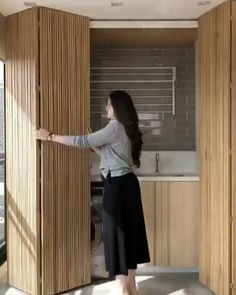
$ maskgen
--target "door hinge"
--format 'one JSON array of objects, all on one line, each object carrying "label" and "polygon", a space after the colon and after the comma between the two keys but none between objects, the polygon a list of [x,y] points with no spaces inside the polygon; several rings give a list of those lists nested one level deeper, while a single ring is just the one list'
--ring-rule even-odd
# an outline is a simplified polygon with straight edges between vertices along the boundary
[{"label": "door hinge", "polygon": [[233,222],[234,221],[234,217],[232,216],[230,216],[230,221]]},{"label": "door hinge", "polygon": [[233,289],[234,286],[232,281],[230,284],[230,289]]}]

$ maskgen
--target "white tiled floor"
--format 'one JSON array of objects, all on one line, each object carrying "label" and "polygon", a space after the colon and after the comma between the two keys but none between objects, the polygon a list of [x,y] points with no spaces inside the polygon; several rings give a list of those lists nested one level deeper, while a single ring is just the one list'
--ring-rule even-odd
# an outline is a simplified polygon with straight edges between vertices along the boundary
[{"label": "white tiled floor", "polygon": [[[198,274],[180,274],[174,273],[176,274],[158,274],[138,275],[137,280],[140,292],[140,295],[212,295],[215,294],[211,292],[200,283],[198,281]],[[113,295],[114,281],[108,281],[110,282],[97,283],[87,287],[64,294],[65,295]],[[1,285],[0,290],[0,295],[21,295],[26,294],[13,288],[11,288],[6,285]]]}]

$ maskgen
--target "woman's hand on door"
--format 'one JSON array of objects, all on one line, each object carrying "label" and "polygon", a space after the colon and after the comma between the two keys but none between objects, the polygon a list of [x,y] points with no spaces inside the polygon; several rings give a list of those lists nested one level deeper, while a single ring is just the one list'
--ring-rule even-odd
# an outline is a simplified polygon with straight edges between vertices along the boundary
[{"label": "woman's hand on door", "polygon": [[40,129],[35,130],[34,135],[36,139],[41,140],[50,140],[51,132],[50,132],[47,130],[42,128],[38,128]]}]

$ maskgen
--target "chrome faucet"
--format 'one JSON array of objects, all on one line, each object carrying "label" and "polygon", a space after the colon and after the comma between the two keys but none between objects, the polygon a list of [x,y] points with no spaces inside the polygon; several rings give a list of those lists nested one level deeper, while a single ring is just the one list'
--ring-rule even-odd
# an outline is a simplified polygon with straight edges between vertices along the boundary
[{"label": "chrome faucet", "polygon": [[155,173],[159,173],[159,168],[160,154],[158,153],[155,154],[156,164],[156,168]]}]

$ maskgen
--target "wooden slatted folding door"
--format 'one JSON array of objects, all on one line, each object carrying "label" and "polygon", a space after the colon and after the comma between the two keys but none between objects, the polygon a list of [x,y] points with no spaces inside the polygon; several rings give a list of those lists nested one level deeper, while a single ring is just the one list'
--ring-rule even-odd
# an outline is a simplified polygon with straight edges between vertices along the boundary
[{"label": "wooden slatted folding door", "polygon": [[7,17],[7,51],[6,74],[6,148],[7,184],[7,234],[8,256],[8,275],[10,285],[35,295],[42,294],[54,294],[78,287],[90,283],[91,278],[90,261],[90,194],[89,151],[47,142],[37,143],[33,135],[33,131],[40,126],[48,129],[57,134],[79,134],[86,133],[90,123],[89,113],[90,109],[89,88],[89,18],[46,8],[33,8]]},{"label": "wooden slatted folding door", "polygon": [[[199,18],[199,24],[199,100],[199,135],[200,157],[200,186],[201,208],[201,224],[200,257],[199,263],[200,271],[200,281],[207,286],[218,295],[223,295],[236,294],[232,284],[233,267],[236,258],[234,246],[232,244],[232,231],[233,227],[232,218],[232,203],[235,207],[235,179],[234,182],[234,194],[232,190],[232,181],[233,177],[232,170],[232,160],[234,157],[234,176],[235,174],[235,118],[236,113],[235,104],[235,93],[232,97],[231,87],[233,78],[235,84],[235,69],[232,73],[232,56],[235,55],[235,27],[232,31],[232,12],[235,11],[235,3],[231,1],[227,1]],[[232,139],[234,139],[234,150],[232,150]],[[232,98],[234,101],[234,108],[232,108]],[[234,40],[234,46],[232,49],[232,40]],[[234,68],[235,66],[235,56],[234,58]]]},{"label": "wooden slatted folding door", "polygon": [[7,250],[8,278],[9,284],[32,294],[39,294],[40,270],[40,239],[39,214],[40,210],[38,186],[39,182],[37,155],[38,151],[37,145],[32,133],[37,123],[37,95],[38,77],[37,73],[38,53],[37,32],[38,22],[36,10],[31,10],[7,17],[6,31],[7,40],[5,76],[6,94],[6,181],[7,205]]},{"label": "wooden slatted folding door", "polygon": [[231,15],[232,24],[231,22],[232,28],[231,26],[232,42],[231,40],[232,47],[231,52],[232,56],[231,69],[232,85],[231,90],[231,137],[232,135],[231,142],[231,171],[231,190],[232,210],[231,212],[232,216],[231,220],[232,228],[232,282],[232,295],[236,295],[236,1],[232,1],[232,6],[231,10],[232,16]]}]

